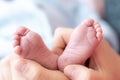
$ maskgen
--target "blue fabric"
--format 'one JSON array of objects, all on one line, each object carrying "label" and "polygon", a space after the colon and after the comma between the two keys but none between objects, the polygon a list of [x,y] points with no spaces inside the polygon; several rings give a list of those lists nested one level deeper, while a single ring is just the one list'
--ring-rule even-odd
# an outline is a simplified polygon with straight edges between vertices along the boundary
[{"label": "blue fabric", "polygon": [[33,31],[34,31],[40,34],[45,42],[48,46],[49,48],[52,42],[52,35],[49,23],[48,24],[48,20],[45,13],[40,9],[38,9],[34,3],[33,4],[32,0],[14,0],[14,1],[7,3],[9,2],[4,1],[0,1],[1,6],[0,9],[1,10],[2,10],[0,14],[0,57],[6,56],[7,55],[11,53],[12,53],[13,49],[12,42],[12,38],[13,34],[19,26],[25,26],[32,30]]},{"label": "blue fabric", "polygon": [[[109,23],[110,24],[112,25],[113,29],[115,29],[118,34],[119,35],[120,35],[120,0],[105,0],[105,18]],[[120,36],[119,36],[119,37],[120,37]]]}]

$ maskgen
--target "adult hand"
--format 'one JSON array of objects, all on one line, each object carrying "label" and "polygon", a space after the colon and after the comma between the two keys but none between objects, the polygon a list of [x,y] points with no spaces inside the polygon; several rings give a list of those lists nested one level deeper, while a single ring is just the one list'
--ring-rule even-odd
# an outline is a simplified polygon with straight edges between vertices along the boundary
[{"label": "adult hand", "polygon": [[55,70],[49,70],[43,67],[39,64],[35,62],[30,60],[24,59],[14,54],[12,55],[7,58],[3,59],[0,63],[0,72],[1,70],[0,75],[0,80],[68,80],[68,79],[62,72]]},{"label": "adult hand", "polygon": [[119,55],[117,55],[115,51],[111,48],[107,42],[103,41],[98,47],[95,51],[95,53],[91,56],[89,64],[89,66],[87,67],[80,65],[73,65],[67,66],[64,70],[65,74],[73,80],[120,80],[120,75],[119,77],[120,71],[120,59]]},{"label": "adult hand", "polygon": [[[103,40],[94,52],[94,54],[90,57],[89,62],[87,67],[83,65],[70,65],[68,66],[64,69],[64,73],[72,80],[120,80],[120,75],[119,77],[120,71],[120,59],[119,55],[115,52],[105,40]],[[57,54],[61,54],[63,51],[65,47],[69,40],[71,34],[73,30],[72,29],[60,28],[58,29],[57,30],[55,34],[55,44],[53,46],[53,51],[57,53]]]},{"label": "adult hand", "polygon": [[12,76],[11,72],[10,61],[9,57],[7,57],[3,59],[0,61],[0,80],[12,80]]}]

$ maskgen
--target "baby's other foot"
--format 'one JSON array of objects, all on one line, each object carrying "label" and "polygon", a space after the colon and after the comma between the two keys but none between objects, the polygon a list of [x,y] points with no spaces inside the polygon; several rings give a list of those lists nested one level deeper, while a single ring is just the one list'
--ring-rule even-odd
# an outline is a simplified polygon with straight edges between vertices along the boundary
[{"label": "baby's other foot", "polygon": [[59,57],[58,62],[58,66],[60,70],[63,70],[66,65],[73,64],[84,64],[84,63],[90,56],[101,41],[103,36],[102,35],[102,30],[100,26],[101,25],[95,22],[91,19],[88,19],[86,20],[79,25],[73,32],[71,36],[70,40],[62,55]]},{"label": "baby's other foot", "polygon": [[15,50],[15,54],[16,53],[24,58],[25,58],[37,61],[39,63],[45,67],[51,69],[57,69],[57,62],[58,56],[52,53],[51,52],[45,45],[42,39],[39,34],[36,33],[30,30],[29,29],[24,27],[20,27],[20,29],[19,27],[14,35],[14,41],[13,45],[15,49],[14,52]]}]

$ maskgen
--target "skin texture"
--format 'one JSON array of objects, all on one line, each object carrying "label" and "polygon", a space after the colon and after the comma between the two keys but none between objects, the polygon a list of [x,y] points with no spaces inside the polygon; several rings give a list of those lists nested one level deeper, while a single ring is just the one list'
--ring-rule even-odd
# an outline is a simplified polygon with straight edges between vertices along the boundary
[{"label": "skin texture", "polygon": [[14,52],[18,54],[20,56],[26,59],[30,59],[36,61],[42,65],[43,66],[49,69],[57,69],[57,65],[56,65],[57,63],[58,55],[57,55],[53,53],[47,48],[42,39],[40,35],[32,31],[25,27],[21,27],[19,28],[18,28],[14,35],[14,41],[13,45],[15,49]]},{"label": "skin texture", "polygon": [[117,56],[117,54],[110,46],[106,41],[103,41],[98,47],[95,51],[95,55],[94,53],[93,55],[90,59],[89,65],[88,68],[82,65],[72,65],[68,66],[64,69],[64,73],[68,76],[71,78],[69,79],[76,80],[115,80],[113,79],[118,80],[120,79],[119,72],[120,74],[120,68],[119,68],[120,66],[119,61],[120,63],[120,58],[118,54]]},{"label": "skin texture", "polygon": [[72,33],[68,43],[66,47],[64,47],[65,49],[60,57],[59,56],[58,62],[58,66],[60,70],[63,70],[65,66],[72,64],[84,64],[86,60],[86,58],[87,60],[89,56],[90,57],[94,50],[98,45],[101,42],[102,38],[102,30],[100,26],[101,25],[95,22],[91,19],[86,19],[88,20],[83,21],[81,24],[76,27]]},{"label": "skin texture", "polygon": [[[15,55],[15,53],[14,52],[11,56],[7,57],[0,61],[0,80],[25,80],[27,78],[29,80],[120,80],[120,75],[119,77],[120,71],[120,59],[119,55],[115,52],[105,40],[103,40],[100,44],[95,50],[93,54],[91,56],[89,62],[88,67],[81,65],[71,65],[67,66],[64,70],[64,73],[71,79],[66,79],[68,78],[64,76],[64,74],[58,71],[54,70],[49,70],[43,67],[39,64],[33,61],[21,58],[20,56]],[[70,38],[71,34],[74,31],[71,29],[61,28],[57,29],[62,31],[61,32],[57,32],[54,34],[58,35],[54,38],[61,41],[58,42],[60,43],[55,42],[53,49],[54,52],[56,52],[56,54],[61,54],[61,48],[60,48],[56,46],[60,46],[64,47],[65,46],[60,44],[63,44],[63,40],[65,44],[67,44]],[[26,69],[28,70],[24,72],[21,72],[21,68],[25,67],[23,68]],[[60,51],[56,51],[57,48]],[[33,69],[37,71],[33,72]],[[33,74],[34,72],[34,75],[31,75],[31,73]],[[27,64],[27,66],[24,65]],[[20,68],[16,68],[19,67],[21,67]],[[21,64],[24,63],[26,64]],[[12,69],[11,67],[12,65]],[[55,75],[57,76],[54,76]]]},{"label": "skin texture", "polygon": [[[43,66],[49,69],[57,69],[57,65],[59,69],[62,70],[64,69],[64,67],[70,64],[83,64],[87,58],[91,55],[93,51],[97,46],[102,39],[102,31],[100,25],[92,20],[93,19],[87,19],[81,23],[73,32],[69,42],[66,47],[66,48],[61,56],[58,59],[58,55],[55,54],[48,49],[47,48],[43,42],[40,36],[36,33],[24,27],[20,27],[16,32],[14,36],[14,44],[13,44],[16,49],[15,48],[15,53],[17,53],[24,58],[29,59],[35,60]],[[58,60],[58,64],[57,62]]]},{"label": "skin texture", "polygon": [[[83,65],[79,64],[67,65],[69,66],[65,67],[64,72],[71,80],[115,80],[113,79],[117,80],[120,80],[120,75],[119,77],[120,71],[120,65],[119,61],[120,63],[120,58],[119,56],[106,41],[107,40],[102,40],[102,41],[99,45],[94,51],[94,52],[89,59],[89,62],[87,67]],[[53,51],[57,53],[57,54],[61,54],[59,53],[63,52],[65,46],[63,45],[68,44],[70,37],[73,31],[72,29],[62,28],[57,29],[61,31],[56,31],[56,35],[54,39],[55,43],[53,46]]]},{"label": "skin texture", "polygon": [[24,59],[21,57],[17,55],[16,56],[14,52],[13,54],[1,60],[0,65],[0,80],[69,80],[63,73],[57,70],[50,70],[41,66],[41,65],[31,60]]}]

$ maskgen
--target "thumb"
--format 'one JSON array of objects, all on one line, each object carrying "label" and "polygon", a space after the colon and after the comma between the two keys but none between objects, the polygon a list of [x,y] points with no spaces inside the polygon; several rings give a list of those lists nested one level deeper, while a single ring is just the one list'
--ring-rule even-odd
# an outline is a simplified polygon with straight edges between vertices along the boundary
[{"label": "thumb", "polygon": [[81,65],[70,65],[66,67],[65,67],[64,71],[65,75],[66,75],[72,80],[96,80],[100,79],[99,76],[100,76],[98,72],[98,71],[93,70]]}]

